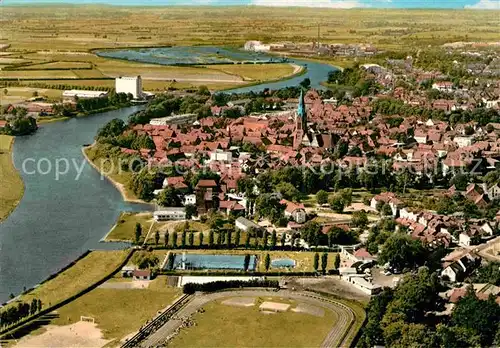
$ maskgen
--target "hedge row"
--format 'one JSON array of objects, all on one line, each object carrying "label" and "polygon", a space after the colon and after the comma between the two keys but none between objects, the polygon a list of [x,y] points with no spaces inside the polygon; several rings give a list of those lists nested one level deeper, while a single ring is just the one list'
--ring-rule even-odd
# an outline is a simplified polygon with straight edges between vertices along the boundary
[{"label": "hedge row", "polygon": [[230,281],[218,281],[200,284],[188,283],[183,286],[183,292],[186,294],[193,294],[198,291],[203,292],[213,292],[225,289],[234,288],[253,288],[257,287],[272,288],[279,288],[279,282],[274,280],[251,280],[247,281],[235,280]]}]

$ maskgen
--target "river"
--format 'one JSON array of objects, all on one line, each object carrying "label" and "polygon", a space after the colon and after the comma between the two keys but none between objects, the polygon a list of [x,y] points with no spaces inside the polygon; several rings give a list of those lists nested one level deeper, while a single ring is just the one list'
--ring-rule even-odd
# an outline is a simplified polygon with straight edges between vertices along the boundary
[{"label": "river", "polygon": [[[17,294],[25,288],[30,288],[65,266],[89,249],[124,248],[127,244],[99,243],[100,239],[108,232],[122,211],[138,211],[152,209],[149,205],[125,203],[117,189],[86,162],[81,152],[81,145],[91,143],[99,128],[113,118],[125,119],[142,106],[137,106],[86,117],[43,125],[35,134],[24,137],[17,137],[13,149],[14,164],[21,173],[25,186],[24,196],[18,206],[8,218],[0,224],[0,304],[8,300],[10,294]],[[267,88],[273,89],[296,85],[306,77],[311,78],[311,87],[318,88],[329,72],[335,68],[325,64],[295,60],[295,64],[307,64],[308,69],[306,74],[286,80],[232,90],[227,92],[258,91]],[[69,165],[68,173],[56,176],[55,167],[58,162],[60,171],[65,171],[67,160]],[[80,173],[78,168],[83,165]]]},{"label": "river", "polygon": [[[105,179],[84,160],[81,150],[82,144],[91,143],[99,128],[114,117],[124,119],[141,107],[132,107],[101,114],[44,125],[33,135],[16,138],[14,145],[14,164],[21,174],[25,185],[24,196],[16,209],[0,226],[0,303],[6,301],[11,293],[15,294],[40,282],[72,261],[89,249],[124,248],[126,244],[98,242],[106,234],[115,222],[121,211],[138,211],[151,209],[149,205],[131,204],[123,201],[121,195],[110,182]],[[66,171],[63,159],[69,160],[70,168],[67,174],[56,178],[55,163],[59,159],[60,172]],[[77,168],[84,165],[79,178]],[[37,174],[29,174],[37,170],[37,164],[40,170]],[[52,169],[49,173],[49,162]]]}]

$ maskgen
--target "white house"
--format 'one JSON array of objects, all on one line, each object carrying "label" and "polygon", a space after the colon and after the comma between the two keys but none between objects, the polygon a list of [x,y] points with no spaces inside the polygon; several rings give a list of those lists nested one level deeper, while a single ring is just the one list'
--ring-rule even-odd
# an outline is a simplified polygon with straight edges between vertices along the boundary
[{"label": "white house", "polygon": [[466,270],[465,267],[464,267],[457,262],[453,262],[453,263],[449,265],[441,272],[441,276],[447,276],[450,281],[455,282],[456,282]]},{"label": "white house", "polygon": [[284,213],[285,217],[292,217],[292,218],[295,222],[300,224],[305,222],[306,220],[306,213],[305,208],[303,204],[291,202],[287,200],[283,199],[279,203],[286,205],[286,207]]},{"label": "white house", "polygon": [[469,136],[456,136],[453,140],[458,146],[459,148],[464,147],[471,146],[472,144],[473,137]]},{"label": "white house", "polygon": [[219,149],[216,150],[211,152],[210,155],[210,161],[214,161],[231,162],[232,160],[232,154],[231,152],[227,152]]},{"label": "white house", "polygon": [[432,86],[433,89],[436,89],[443,92],[451,92],[453,89],[453,83],[448,81],[442,81],[438,82],[435,82]]},{"label": "white house", "polygon": [[189,194],[184,196],[184,205],[196,205],[196,195],[194,194]]},{"label": "white house", "polygon": [[141,76],[127,77],[120,77],[115,78],[115,87],[116,93],[121,93],[132,94],[134,99],[140,99],[143,97],[142,88],[142,80]]},{"label": "white house", "polygon": [[186,215],[185,208],[183,207],[159,207],[153,214],[155,220],[158,221],[179,220],[184,220],[186,219]]},{"label": "white house", "polygon": [[428,138],[427,133],[423,132],[424,131],[416,130],[413,137],[417,143],[422,144],[426,144],[428,140]]},{"label": "white house", "polygon": [[372,209],[377,209],[377,204],[381,201],[390,206],[392,214],[394,217],[398,215],[399,211],[399,209],[403,207],[403,202],[398,199],[394,193],[390,192],[385,192],[378,195],[374,196],[370,202],[370,207],[374,208]]}]

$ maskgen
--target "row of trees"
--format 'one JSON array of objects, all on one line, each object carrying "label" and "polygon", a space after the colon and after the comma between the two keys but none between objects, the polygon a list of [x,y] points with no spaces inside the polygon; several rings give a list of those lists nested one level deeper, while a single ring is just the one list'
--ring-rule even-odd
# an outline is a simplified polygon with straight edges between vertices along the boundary
[{"label": "row of trees", "polygon": [[[267,250],[284,249],[286,236],[283,232],[279,241],[275,230],[270,235],[266,230],[260,234],[256,231],[248,231],[243,238],[240,229],[233,230],[228,227],[223,229],[210,229],[207,239],[201,231],[195,239],[195,232],[184,230],[180,232],[175,231],[171,232],[167,231],[163,234],[164,247],[168,247],[173,249],[191,247],[206,247],[210,249],[217,249],[224,248],[229,249],[241,247]],[[155,233],[155,244],[159,245],[160,239],[160,235],[157,230]]]},{"label": "row of trees", "polygon": [[77,101],[77,110],[81,112],[92,112],[96,110],[104,109],[110,107],[123,107],[129,105],[129,103],[133,98],[132,94],[120,93],[116,93],[113,91],[106,96],[97,98],[79,98]]},{"label": "row of trees", "polygon": [[42,300],[34,298],[30,303],[21,302],[16,305],[10,305],[4,310],[0,311],[0,327],[6,327],[16,323],[23,319],[33,315],[37,313],[42,310]]}]

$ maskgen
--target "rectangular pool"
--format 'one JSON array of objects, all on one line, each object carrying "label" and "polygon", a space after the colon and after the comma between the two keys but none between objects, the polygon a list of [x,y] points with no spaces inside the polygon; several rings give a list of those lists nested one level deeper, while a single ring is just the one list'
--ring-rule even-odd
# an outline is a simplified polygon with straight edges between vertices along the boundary
[{"label": "rectangular pool", "polygon": [[[244,270],[244,263],[245,255],[224,255],[194,254],[186,253],[184,254],[176,254],[174,260],[174,269],[183,270],[201,270],[205,269],[222,270]],[[253,271],[256,269],[256,265],[257,259],[255,255],[250,255],[250,260],[248,270]]]}]

